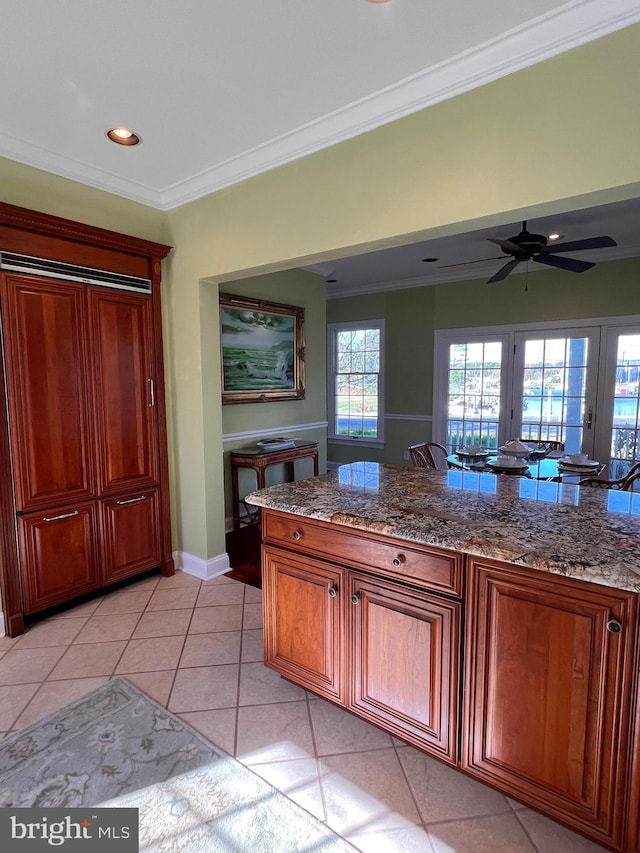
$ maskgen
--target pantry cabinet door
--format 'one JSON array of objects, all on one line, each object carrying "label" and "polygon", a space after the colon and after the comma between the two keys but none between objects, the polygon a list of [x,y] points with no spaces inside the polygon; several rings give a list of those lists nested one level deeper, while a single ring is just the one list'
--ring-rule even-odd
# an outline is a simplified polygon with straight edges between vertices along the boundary
[{"label": "pantry cabinet door", "polygon": [[91,291],[92,338],[97,430],[99,493],[105,495],[145,488],[158,483],[157,417],[153,347],[152,305],[150,296],[97,289]]},{"label": "pantry cabinet door", "polygon": [[87,289],[82,285],[24,276],[1,275],[2,326],[4,335],[11,448],[14,465],[15,508],[19,513],[73,503],[93,496],[94,492],[91,410],[87,364]]}]

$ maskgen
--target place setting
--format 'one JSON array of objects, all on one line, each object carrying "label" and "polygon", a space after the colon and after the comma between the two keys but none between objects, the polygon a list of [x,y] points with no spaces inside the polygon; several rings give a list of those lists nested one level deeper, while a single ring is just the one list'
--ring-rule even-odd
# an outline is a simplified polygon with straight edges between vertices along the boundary
[{"label": "place setting", "polygon": [[590,474],[595,474],[599,472],[602,467],[602,463],[598,461],[589,459],[587,453],[573,453],[561,457],[558,461],[558,467],[559,471],[563,470],[571,473]]}]

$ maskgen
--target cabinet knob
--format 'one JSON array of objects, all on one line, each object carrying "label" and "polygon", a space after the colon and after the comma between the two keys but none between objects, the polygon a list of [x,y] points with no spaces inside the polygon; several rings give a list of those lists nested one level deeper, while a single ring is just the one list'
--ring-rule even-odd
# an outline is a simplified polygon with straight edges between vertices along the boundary
[{"label": "cabinet knob", "polygon": [[334,587],[330,587],[328,591],[329,596],[333,598],[337,597],[337,588]]},{"label": "cabinet knob", "polygon": [[392,563],[394,567],[398,567],[402,565],[406,560],[404,554],[398,554],[394,559],[393,557]]},{"label": "cabinet knob", "polygon": [[354,592],[351,596],[351,602],[354,604],[358,604],[360,600],[360,598],[359,594],[355,593]]},{"label": "cabinet knob", "polygon": [[619,621],[615,620],[610,620],[607,624],[607,630],[612,633],[617,634],[622,631],[622,625]]},{"label": "cabinet knob", "polygon": [[293,533],[293,538],[294,540],[298,540],[302,538],[302,534],[300,531],[296,530]]}]

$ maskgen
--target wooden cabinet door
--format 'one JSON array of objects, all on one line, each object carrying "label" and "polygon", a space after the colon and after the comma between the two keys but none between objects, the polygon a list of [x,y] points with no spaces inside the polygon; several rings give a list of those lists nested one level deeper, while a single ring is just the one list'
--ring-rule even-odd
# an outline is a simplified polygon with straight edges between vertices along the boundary
[{"label": "wooden cabinet door", "polygon": [[350,616],[353,671],[350,680],[352,691],[348,704],[358,713],[388,730],[453,764],[457,763],[458,719],[458,694],[460,663],[460,626],[461,604],[423,592],[404,589],[387,582],[383,585],[355,574],[351,577],[348,610]]},{"label": "wooden cabinet door", "polygon": [[158,492],[150,489],[147,493],[124,496],[106,500],[102,503],[103,583],[111,583],[158,566],[161,560]]},{"label": "wooden cabinet door", "polygon": [[86,286],[16,275],[2,275],[2,300],[12,457],[14,461],[15,510],[22,512],[73,503],[94,496],[91,414],[87,370]]},{"label": "wooden cabinet door", "polygon": [[87,503],[59,510],[18,517],[18,529],[20,545],[24,613],[33,613],[63,602],[98,588],[100,584],[98,567],[97,530],[98,519],[96,503]]},{"label": "wooden cabinet door", "polygon": [[152,304],[149,296],[115,291],[93,289],[90,294],[91,306],[97,432],[98,436],[98,474],[100,495],[143,489],[158,482],[158,462],[155,396],[154,390]]},{"label": "wooden cabinet door", "polygon": [[344,600],[346,593],[344,570],[307,557],[303,557],[269,546],[264,546],[262,559],[263,571],[263,597],[265,664],[296,683],[326,697],[344,704],[345,699],[344,676]]},{"label": "wooden cabinet door", "polygon": [[465,659],[464,728],[462,766],[470,773],[613,847],[621,842],[630,726],[629,712],[637,627],[637,602],[634,594],[484,561],[472,560],[468,580],[467,641]]}]

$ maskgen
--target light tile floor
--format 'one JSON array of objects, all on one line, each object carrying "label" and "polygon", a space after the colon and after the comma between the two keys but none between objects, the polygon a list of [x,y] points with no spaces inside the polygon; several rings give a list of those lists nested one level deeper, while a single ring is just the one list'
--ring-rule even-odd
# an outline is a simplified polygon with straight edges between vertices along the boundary
[{"label": "light tile floor", "polygon": [[0,638],[0,732],[15,731],[120,674],[349,840],[364,853],[534,853],[593,853],[604,849],[414,749],[343,710],[280,678],[262,665],[261,592],[224,576],[204,583],[182,572],[170,578],[152,577],[38,623],[18,639]]}]

